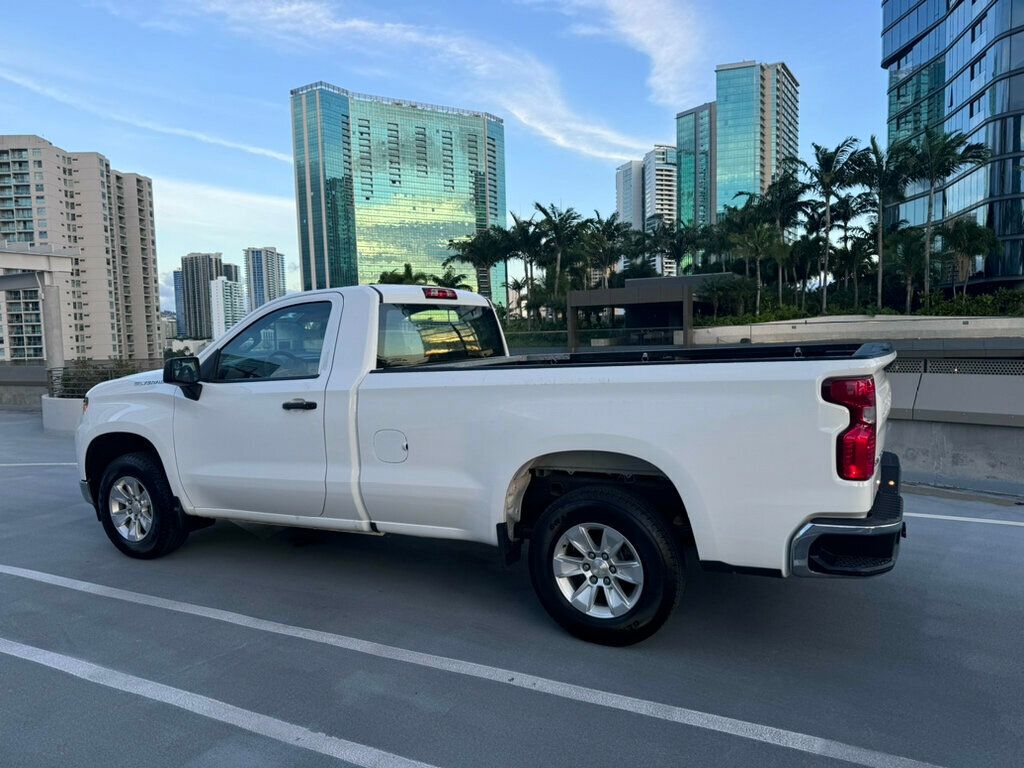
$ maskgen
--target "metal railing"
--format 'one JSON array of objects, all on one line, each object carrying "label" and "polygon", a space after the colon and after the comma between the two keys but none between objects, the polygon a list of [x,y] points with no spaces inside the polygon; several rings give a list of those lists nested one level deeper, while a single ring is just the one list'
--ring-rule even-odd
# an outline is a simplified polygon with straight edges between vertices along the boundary
[{"label": "metal railing", "polygon": [[140,372],[162,369],[164,363],[162,359],[124,360],[110,359],[106,360],[71,360],[63,367],[47,369],[48,392],[51,398],[82,398],[96,384]]}]

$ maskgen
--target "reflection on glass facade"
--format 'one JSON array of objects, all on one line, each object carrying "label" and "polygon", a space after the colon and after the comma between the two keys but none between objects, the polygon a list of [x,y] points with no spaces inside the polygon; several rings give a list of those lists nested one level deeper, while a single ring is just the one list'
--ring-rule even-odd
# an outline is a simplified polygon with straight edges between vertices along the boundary
[{"label": "reflection on glass facade", "polygon": [[[430,276],[443,274],[442,262],[451,255],[446,244],[494,224],[506,225],[503,123],[499,118],[483,113],[356,94],[321,81],[292,91],[292,119],[302,290],[377,282],[382,271],[402,270],[405,263]],[[506,304],[504,264],[471,276],[468,281],[497,304]]]},{"label": "reflection on glass facade", "polygon": [[[947,132],[962,131],[972,140],[989,146],[993,158],[983,167],[965,169],[949,180],[935,198],[935,218],[970,215],[994,230],[1001,242],[1000,249],[986,259],[983,271],[973,277],[977,281],[1015,283],[1024,279],[1024,198],[1020,152],[1024,152],[1024,0],[883,0],[882,65],[889,73],[888,100],[888,141],[916,140],[928,125],[942,126]],[[908,190],[907,200],[889,213],[915,225],[924,224],[927,214],[927,189],[919,183]]]},{"label": "reflection on glass facade", "polygon": [[716,185],[717,209],[720,213],[726,205],[735,206],[743,202],[736,195],[745,192],[762,193],[781,168],[782,161],[798,154],[799,111],[798,82],[784,63],[765,64],[748,61],[734,64],[719,65],[716,69],[716,134],[717,152]]},{"label": "reflection on glass facade", "polygon": [[676,121],[678,223],[685,224],[708,225],[716,221],[716,136],[715,127],[717,107],[714,101],[677,114]]}]

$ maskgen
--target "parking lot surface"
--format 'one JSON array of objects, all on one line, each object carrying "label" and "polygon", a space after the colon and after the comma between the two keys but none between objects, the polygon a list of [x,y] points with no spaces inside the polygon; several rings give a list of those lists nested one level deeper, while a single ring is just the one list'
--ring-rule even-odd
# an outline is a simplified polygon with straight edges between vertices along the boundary
[{"label": "parking lot surface", "polygon": [[894,572],[864,581],[774,579],[703,572],[691,562],[683,601],[668,624],[650,640],[623,650],[586,644],[561,632],[536,602],[523,563],[506,569],[491,548],[452,542],[314,532],[221,523],[193,534],[184,547],[160,561],[136,561],[120,555],[106,539],[92,509],[80,499],[71,438],[44,434],[37,414],[0,412],[0,766],[328,766],[657,766],[1020,766],[1024,745],[1024,509],[1011,501],[926,492],[905,494],[909,534]]}]

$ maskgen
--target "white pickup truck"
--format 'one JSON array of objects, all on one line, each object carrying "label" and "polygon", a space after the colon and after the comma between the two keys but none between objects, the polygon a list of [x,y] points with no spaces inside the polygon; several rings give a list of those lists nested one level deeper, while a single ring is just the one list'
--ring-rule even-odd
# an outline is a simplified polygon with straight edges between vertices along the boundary
[{"label": "white pickup truck", "polygon": [[76,441],[82,491],[117,549],[136,558],[155,558],[179,547],[191,531],[217,518],[353,532],[470,540],[498,546],[510,562],[526,540],[533,586],[547,612],[567,630],[588,640],[621,646],[645,638],[663,624],[678,601],[684,581],[683,552],[711,568],[784,576],[868,576],[892,569],[904,529],[897,457],[882,451],[891,397],[884,369],[895,357],[887,345],[815,344],[510,356],[495,312],[487,300],[472,293],[432,287],[384,285],[331,289],[291,295],[260,307],[199,356],[170,359],[164,369],[98,384],[88,394]]}]

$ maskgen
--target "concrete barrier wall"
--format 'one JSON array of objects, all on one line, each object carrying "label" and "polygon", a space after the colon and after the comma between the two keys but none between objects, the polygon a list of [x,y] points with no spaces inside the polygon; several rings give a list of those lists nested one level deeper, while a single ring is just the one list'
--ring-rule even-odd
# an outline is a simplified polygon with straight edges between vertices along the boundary
[{"label": "concrete barrier wall", "polygon": [[909,482],[1024,497],[1024,428],[929,421],[897,420],[889,421],[886,448],[900,456],[905,480]]},{"label": "concrete barrier wall", "polygon": [[41,366],[24,366],[0,364],[0,407],[18,409],[39,411],[41,407],[41,397],[47,394],[47,380],[46,369]]}]

